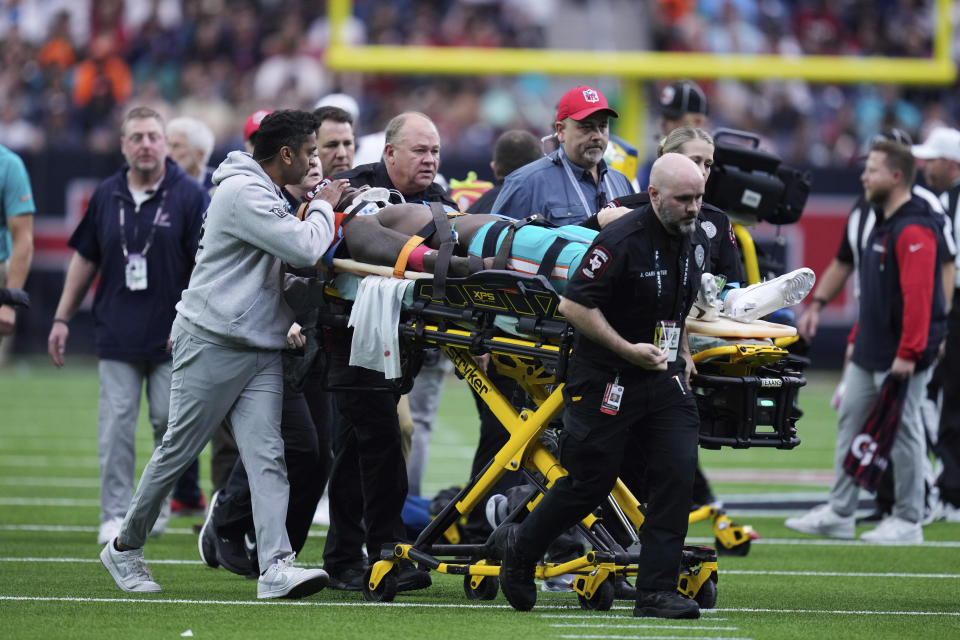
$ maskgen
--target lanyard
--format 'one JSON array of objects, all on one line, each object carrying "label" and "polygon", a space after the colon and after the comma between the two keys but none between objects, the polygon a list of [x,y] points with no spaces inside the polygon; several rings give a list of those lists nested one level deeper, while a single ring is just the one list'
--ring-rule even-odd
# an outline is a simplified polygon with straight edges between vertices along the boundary
[{"label": "lanyard", "polygon": [[[158,223],[161,218],[167,190],[163,190],[158,208],[152,223],[151,229],[140,255],[146,257],[154,239]],[[123,200],[120,199],[119,211],[118,216],[119,220],[121,244],[122,251],[125,259],[127,259],[129,254],[127,245],[125,229],[125,209]]]},{"label": "lanyard", "polygon": [[[677,283],[670,320],[678,319],[679,311],[681,307],[681,299],[689,281],[689,257],[690,245],[684,238],[681,245],[678,267],[682,266],[678,271],[682,272],[682,277],[677,277]],[[660,261],[660,252],[657,248],[654,252],[654,267],[657,290],[657,297],[658,301],[662,299],[663,288]]]},{"label": "lanyard", "polygon": [[[578,195],[584,209],[586,216],[590,216],[598,211],[605,203],[599,203],[594,210],[588,206],[587,201],[578,181],[574,175],[569,162],[561,147],[558,151],[561,162],[564,168],[569,181]],[[602,179],[607,195],[612,198],[614,195],[607,175],[605,172]],[[599,184],[597,196],[600,197]]]}]

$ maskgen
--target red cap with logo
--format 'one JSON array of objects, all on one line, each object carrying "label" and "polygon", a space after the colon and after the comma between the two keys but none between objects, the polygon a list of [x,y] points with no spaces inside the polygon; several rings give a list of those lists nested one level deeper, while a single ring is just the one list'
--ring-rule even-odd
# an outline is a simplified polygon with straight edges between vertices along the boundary
[{"label": "red cap with logo", "polygon": [[273,112],[272,110],[258,110],[249,116],[245,123],[243,128],[244,140],[248,140],[253,133],[257,131],[262,121],[265,117]]},{"label": "red cap with logo", "polygon": [[578,86],[566,92],[561,98],[559,102],[556,121],[561,121],[568,117],[578,121],[583,119],[598,111],[607,111],[613,117],[619,117],[618,113],[610,107],[604,95],[597,90],[587,86]]}]

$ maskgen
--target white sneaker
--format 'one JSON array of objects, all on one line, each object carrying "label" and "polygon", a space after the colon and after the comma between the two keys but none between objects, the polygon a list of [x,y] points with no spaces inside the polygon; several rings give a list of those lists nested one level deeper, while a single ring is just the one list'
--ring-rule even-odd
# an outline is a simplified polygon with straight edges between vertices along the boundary
[{"label": "white sneaker", "polygon": [[569,592],[573,590],[573,583],[576,577],[576,574],[562,574],[560,575],[551,577],[543,580],[541,587],[541,591],[546,592]]},{"label": "white sneaker", "polygon": [[102,563],[121,590],[129,592],[161,592],[161,587],[154,580],[149,568],[144,559],[143,549],[134,549],[126,551],[117,551],[114,546],[114,540],[109,540],[99,555]]},{"label": "white sneaker", "polygon": [[325,491],[324,493],[319,501],[314,515],[312,521],[313,525],[329,526],[330,522],[329,511],[329,499],[327,494]]},{"label": "white sneaker", "polygon": [[914,523],[891,515],[883,520],[876,528],[861,535],[860,539],[865,542],[878,543],[919,543],[924,542],[921,523]]},{"label": "white sneaker", "polygon": [[943,512],[942,521],[955,523],[960,522],[960,507],[951,504],[943,501]]},{"label": "white sneaker", "polygon": [[692,306],[689,317],[700,320],[708,321],[712,321],[717,319],[724,305],[719,298],[720,291],[717,280],[717,277],[709,273],[703,273],[701,279],[701,284],[696,298]]},{"label": "white sneaker", "polygon": [[855,538],[855,516],[843,516],[835,512],[828,503],[814,508],[802,516],[789,518],[785,522],[786,527],[802,533],[817,535],[823,535],[836,538],[851,539]]},{"label": "white sneaker", "polygon": [[939,488],[928,480],[927,493],[921,520],[921,525],[926,526],[944,517],[944,503],[941,501]]},{"label": "white sneaker", "polygon": [[804,267],[770,280],[743,288],[729,290],[723,300],[723,313],[732,319],[744,323],[751,322],[776,310],[799,303],[812,289],[815,282],[815,273],[810,269]]},{"label": "white sneaker", "polygon": [[487,501],[485,508],[485,516],[488,523],[492,529],[496,529],[506,518],[509,513],[508,508],[508,498],[502,494],[493,494]]},{"label": "white sneaker", "polygon": [[123,517],[115,517],[100,524],[97,540],[97,545],[103,545],[111,541],[118,536],[122,526],[123,521]]},{"label": "white sneaker", "polygon": [[259,577],[257,595],[258,599],[279,598],[287,598],[296,599],[311,595],[321,590],[328,584],[329,578],[328,574],[322,569],[303,569],[292,566],[296,554],[291,554],[285,558],[278,560],[268,568],[266,572]]},{"label": "white sneaker", "polygon": [[160,537],[165,531],[169,523],[171,516],[171,510],[170,497],[167,497],[164,502],[157,519],[148,534],[148,537],[153,538]]}]

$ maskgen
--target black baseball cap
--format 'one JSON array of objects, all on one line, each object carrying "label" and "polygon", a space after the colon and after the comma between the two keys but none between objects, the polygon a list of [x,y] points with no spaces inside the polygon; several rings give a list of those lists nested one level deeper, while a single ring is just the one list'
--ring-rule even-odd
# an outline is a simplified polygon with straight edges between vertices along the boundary
[{"label": "black baseball cap", "polygon": [[667,86],[662,89],[659,98],[659,103],[663,116],[672,120],[676,120],[689,113],[707,114],[707,99],[701,87],[691,80],[679,80]]}]

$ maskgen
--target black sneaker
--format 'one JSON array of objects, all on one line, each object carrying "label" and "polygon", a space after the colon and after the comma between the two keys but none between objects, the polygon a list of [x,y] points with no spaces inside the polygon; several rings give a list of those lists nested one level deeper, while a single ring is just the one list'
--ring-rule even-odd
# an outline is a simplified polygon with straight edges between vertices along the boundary
[{"label": "black sneaker", "polygon": [[226,569],[236,574],[254,579],[260,575],[256,551],[256,542],[248,533],[242,536],[236,537],[215,536],[216,544],[216,555],[219,562]]},{"label": "black sneaker", "polygon": [[363,567],[350,567],[340,570],[324,567],[329,575],[329,582],[327,588],[336,590],[347,591],[362,591],[364,582],[364,578],[365,572]]},{"label": "black sneaker", "polygon": [[200,557],[206,565],[212,568],[216,568],[221,565],[217,557],[217,540],[212,523],[208,517],[200,531],[198,542],[198,546]]},{"label": "black sneaker", "polygon": [[517,551],[517,537],[519,524],[509,524],[504,526],[505,532],[505,545],[500,572],[500,583],[502,592],[511,606],[518,611],[529,611],[534,607],[537,597],[537,587],[534,579],[536,562],[528,559]]},{"label": "black sneaker", "polygon": [[637,601],[634,610],[634,617],[649,617],[679,619],[696,619],[700,617],[700,609],[697,602],[682,595],[675,591],[668,591],[638,591]]},{"label": "black sneaker", "polygon": [[636,590],[628,581],[625,576],[615,576],[615,580],[614,584],[615,588],[615,600],[635,601],[638,595]]},{"label": "black sneaker", "polygon": [[398,592],[403,592],[423,589],[431,586],[432,580],[428,572],[417,568],[410,560],[399,560],[393,570],[396,573],[398,582],[397,587]]}]

